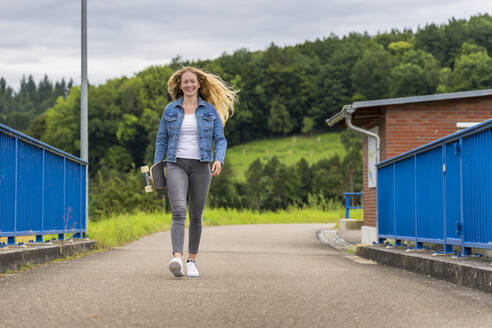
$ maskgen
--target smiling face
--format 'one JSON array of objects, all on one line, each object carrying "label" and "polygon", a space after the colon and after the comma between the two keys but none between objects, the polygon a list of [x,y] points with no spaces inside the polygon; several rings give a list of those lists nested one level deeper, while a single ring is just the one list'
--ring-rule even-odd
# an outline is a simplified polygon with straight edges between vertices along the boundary
[{"label": "smiling face", "polygon": [[183,94],[187,97],[195,97],[198,95],[198,91],[200,87],[200,82],[199,84],[197,75],[189,71],[187,71],[182,74],[181,79],[180,88],[183,92]]}]

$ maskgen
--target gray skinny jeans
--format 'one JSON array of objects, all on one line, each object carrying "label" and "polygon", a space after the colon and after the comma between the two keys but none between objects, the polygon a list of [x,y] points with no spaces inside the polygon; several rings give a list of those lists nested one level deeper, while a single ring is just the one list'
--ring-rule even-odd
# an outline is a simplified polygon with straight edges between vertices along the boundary
[{"label": "gray skinny jeans", "polygon": [[171,236],[172,242],[173,254],[177,252],[183,254],[184,237],[185,233],[186,205],[187,205],[186,198],[189,189],[189,216],[190,220],[189,229],[189,243],[188,251],[193,254],[197,254],[199,246],[202,228],[202,215],[208,192],[211,180],[211,174],[209,162],[200,162],[199,160],[178,158],[176,163],[167,162],[167,176],[168,194],[172,212]]}]

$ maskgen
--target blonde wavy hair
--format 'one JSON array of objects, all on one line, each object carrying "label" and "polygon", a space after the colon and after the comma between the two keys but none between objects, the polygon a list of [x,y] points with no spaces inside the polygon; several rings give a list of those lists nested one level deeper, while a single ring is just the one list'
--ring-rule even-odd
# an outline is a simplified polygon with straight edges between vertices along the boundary
[{"label": "blonde wavy hair", "polygon": [[213,105],[217,110],[223,125],[225,125],[226,121],[234,114],[234,105],[238,100],[237,94],[240,90],[235,90],[228,84],[219,77],[213,74],[205,72],[192,66],[185,66],[174,73],[170,78],[168,82],[168,91],[174,101],[183,96],[183,92],[180,87],[181,83],[181,78],[184,73],[188,71],[193,73],[197,76],[200,87],[198,93],[201,98]]}]

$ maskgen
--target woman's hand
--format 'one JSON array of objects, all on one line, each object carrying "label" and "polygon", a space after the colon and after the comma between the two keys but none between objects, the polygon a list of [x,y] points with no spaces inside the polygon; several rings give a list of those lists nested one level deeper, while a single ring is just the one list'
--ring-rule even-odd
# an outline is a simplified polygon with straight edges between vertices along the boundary
[{"label": "woman's hand", "polygon": [[220,161],[216,161],[213,163],[212,170],[212,176],[217,176],[221,173],[222,165]]}]

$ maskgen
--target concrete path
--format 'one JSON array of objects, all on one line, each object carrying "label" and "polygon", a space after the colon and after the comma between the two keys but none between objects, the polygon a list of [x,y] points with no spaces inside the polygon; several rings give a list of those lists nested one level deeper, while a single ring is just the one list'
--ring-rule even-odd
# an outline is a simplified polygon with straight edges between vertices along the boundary
[{"label": "concrete path", "polygon": [[0,277],[0,327],[210,327],[470,327],[492,327],[492,295],[456,286],[423,276],[375,264],[330,248],[316,239],[316,232],[328,226],[320,224],[294,224],[209,227],[204,229],[198,264],[202,277],[176,279],[166,270],[170,252],[169,232],[155,234],[125,247],[75,260],[50,264],[36,269]]}]

